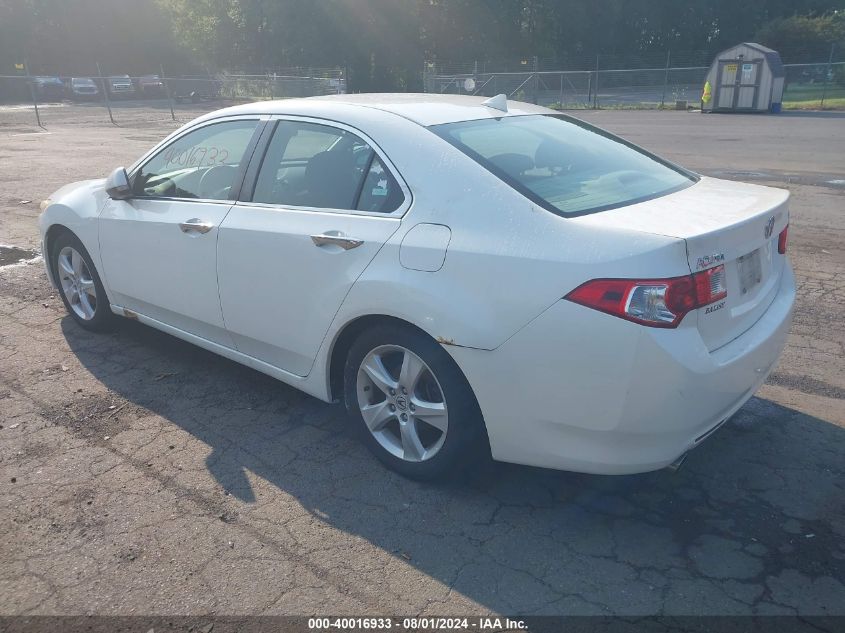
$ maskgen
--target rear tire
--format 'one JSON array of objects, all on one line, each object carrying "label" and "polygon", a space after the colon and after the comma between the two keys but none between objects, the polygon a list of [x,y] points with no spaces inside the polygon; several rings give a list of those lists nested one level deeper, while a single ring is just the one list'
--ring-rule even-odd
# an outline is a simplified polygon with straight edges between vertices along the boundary
[{"label": "rear tire", "polygon": [[471,387],[454,361],[440,345],[422,332],[394,325],[364,330],[350,347],[344,370],[344,399],[347,411],[369,450],[385,465],[406,477],[419,480],[440,479],[476,464],[479,459],[490,454],[481,413]]},{"label": "rear tire", "polygon": [[50,250],[50,266],[65,308],[76,323],[86,330],[101,332],[111,330],[116,322],[116,317],[112,312],[102,283],[89,254],[79,239],[70,232],[64,232],[54,240]]}]

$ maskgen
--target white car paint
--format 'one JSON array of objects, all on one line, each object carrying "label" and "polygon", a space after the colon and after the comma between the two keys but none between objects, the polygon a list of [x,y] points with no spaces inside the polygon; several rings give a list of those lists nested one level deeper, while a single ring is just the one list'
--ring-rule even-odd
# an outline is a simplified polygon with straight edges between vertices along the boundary
[{"label": "white car paint", "polygon": [[[218,275],[223,314],[237,349],[246,354],[299,376],[305,376],[309,373],[325,336],[339,307],[357,279],[370,263],[382,245],[401,225],[399,218],[344,215],[314,211],[290,211],[283,215],[274,209],[240,204],[234,206],[220,230],[218,246]],[[360,247],[346,251],[336,245],[315,246],[309,236],[332,231],[364,240]]]},{"label": "white car paint", "polygon": [[[101,276],[108,288],[110,300],[115,304],[220,344],[232,346],[232,340],[224,325],[217,287],[217,231],[232,206],[228,203],[136,199],[109,201],[102,210],[99,221],[100,258],[102,263]],[[177,226],[189,218],[201,218],[215,226],[209,234],[185,235]],[[145,221],[132,221],[143,216]]]},{"label": "white car paint", "polygon": [[[692,448],[741,407],[765,381],[785,345],[790,323],[795,286],[791,268],[786,267],[777,297],[760,320],[743,335],[714,352],[709,352],[693,322],[683,324],[675,330],[649,328],[602,315],[567,301],[559,301],[496,350],[483,352],[466,348],[448,348],[469,379],[484,413],[494,458],[504,461],[599,474],[628,474],[663,468]],[[509,371],[500,367],[522,368]]]},{"label": "white car paint", "polygon": [[[699,261],[717,252],[725,257],[729,286],[738,287],[736,258],[753,250],[764,243],[761,231],[763,217],[775,217],[772,234],[775,239],[788,223],[788,191],[751,184],[743,184],[703,177],[697,185],[673,195],[655,199],[643,205],[633,205],[582,217],[577,220],[598,227],[622,227],[683,238],[686,243],[690,270],[695,272],[703,268]],[[778,290],[782,267],[788,264],[785,258],[776,256],[776,240],[768,240],[762,250],[763,275],[766,281],[749,294],[729,293],[726,308],[699,320],[698,328],[709,349],[715,349],[727,343],[757,321],[767,309]],[[678,213],[680,207],[687,212]]]},{"label": "white car paint", "polygon": [[[481,105],[480,98],[422,95],[342,95],[330,97],[248,104],[208,114],[176,131],[131,167],[130,172],[171,140],[201,124],[225,117],[255,116],[324,122],[353,130],[373,145],[405,191],[407,203],[389,215],[278,207],[249,203],[107,199],[100,180],[59,189],[39,220],[46,241],[53,226],[64,225],[79,236],[101,274],[113,309],[273,376],[328,402],[338,397],[331,385],[332,351],[344,329],[361,317],[384,314],[413,324],[441,343],[465,374],[481,406],[494,458],[504,461],[597,473],[639,472],[667,466],[741,406],[763,382],[781,353],[791,320],[794,283],[788,259],[776,252],[778,234],[788,223],[785,191],[706,178],[676,193],[596,214],[562,218],[539,206],[424,126],[450,122],[552,113],[533,105],[510,102],[507,114]],[[660,279],[691,274],[701,256],[724,254],[729,287],[736,282],[735,258],[757,247],[764,255],[765,282],[749,297],[729,292],[726,309],[707,315],[703,307],[688,313],[675,330],[646,327],[562,299],[566,294],[592,278]],[[309,235],[342,234],[365,241],[361,248],[316,247]],[[176,226],[189,218],[202,218],[215,226],[208,234],[186,236]],[[776,217],[771,235],[764,239],[761,228],[769,216]]]}]

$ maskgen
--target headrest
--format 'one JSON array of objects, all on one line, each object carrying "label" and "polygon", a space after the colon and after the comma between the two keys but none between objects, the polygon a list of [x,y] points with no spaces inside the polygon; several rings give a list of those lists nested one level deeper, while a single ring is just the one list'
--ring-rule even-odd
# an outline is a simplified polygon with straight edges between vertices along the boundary
[{"label": "headrest", "polygon": [[533,168],[535,163],[529,156],[515,153],[505,153],[490,157],[489,161],[510,175],[519,175]]},{"label": "headrest", "polygon": [[568,165],[570,158],[567,154],[566,147],[561,144],[550,139],[544,139],[537,148],[534,160],[536,167],[541,168],[565,167]]}]

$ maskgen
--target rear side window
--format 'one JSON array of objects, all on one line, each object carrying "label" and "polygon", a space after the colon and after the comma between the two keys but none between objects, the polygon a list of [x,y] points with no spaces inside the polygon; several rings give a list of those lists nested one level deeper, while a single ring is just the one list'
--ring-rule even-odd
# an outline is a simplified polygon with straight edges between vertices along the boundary
[{"label": "rear side window", "polygon": [[618,138],[579,122],[553,115],[528,115],[444,124],[429,128],[526,196],[551,211],[563,216],[576,216],[640,202],[682,189],[696,181],[696,177]]},{"label": "rear side window", "polygon": [[139,197],[160,197],[217,200],[228,200],[237,182],[247,149],[257,126],[257,120],[238,120],[207,125],[182,136],[149,159],[137,172],[133,181],[134,196]]},{"label": "rear side window", "polygon": [[397,209],[404,202],[404,197],[397,182],[378,156],[374,155],[365,176],[356,208],[358,210],[376,212],[389,212]]},{"label": "rear side window", "polygon": [[343,210],[358,210],[381,213],[390,213],[400,207],[405,198],[398,183],[369,144],[355,134],[340,128],[307,122],[282,120],[278,123],[261,164],[252,198],[252,202],[285,206]]}]

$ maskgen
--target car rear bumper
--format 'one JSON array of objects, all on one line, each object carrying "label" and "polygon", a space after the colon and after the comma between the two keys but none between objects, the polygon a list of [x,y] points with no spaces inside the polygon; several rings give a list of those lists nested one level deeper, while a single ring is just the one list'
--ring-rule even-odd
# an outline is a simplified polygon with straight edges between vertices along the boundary
[{"label": "car rear bumper", "polygon": [[754,394],[774,367],[787,340],[795,294],[793,271],[787,262],[775,299],[759,320],[742,335],[713,352],[708,351],[693,320],[683,322],[676,330],[644,327],[561,300],[495,350],[486,351],[446,346],[463,370],[475,392],[485,418],[493,456],[497,460],[551,468],[603,474],[637,473],[664,468],[704,439],[733,414]]}]

